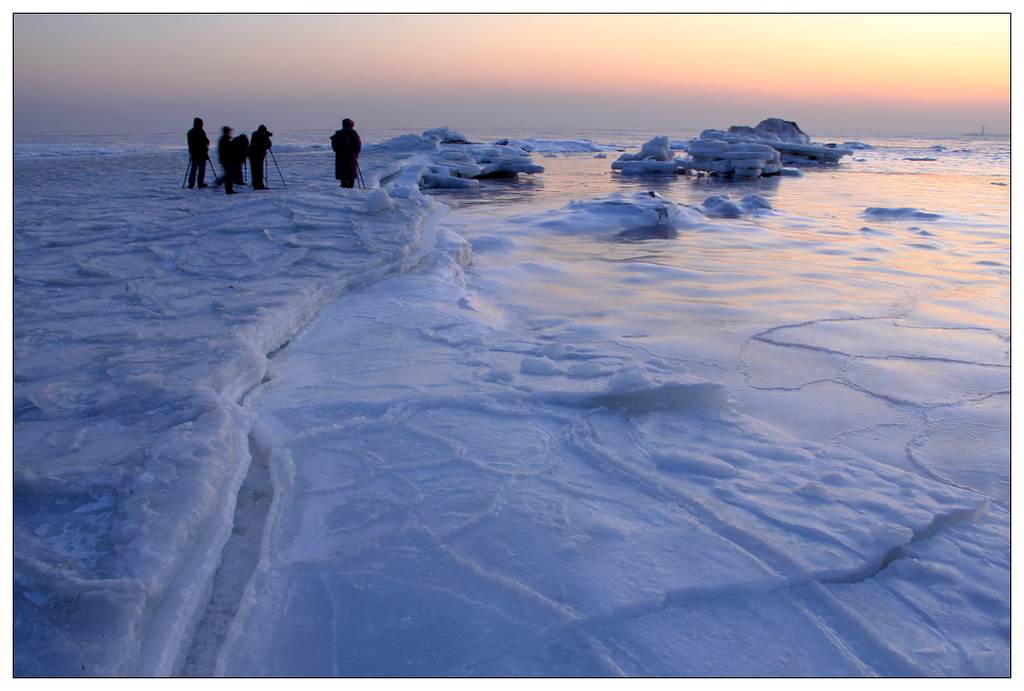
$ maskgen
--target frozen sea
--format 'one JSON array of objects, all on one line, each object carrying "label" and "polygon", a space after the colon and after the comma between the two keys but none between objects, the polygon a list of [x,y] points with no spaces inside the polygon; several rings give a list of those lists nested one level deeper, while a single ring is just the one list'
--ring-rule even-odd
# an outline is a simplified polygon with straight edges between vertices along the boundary
[{"label": "frozen sea", "polygon": [[[1009,142],[1006,138],[812,137],[869,144],[835,166],[803,167],[804,175],[737,182],[682,176],[620,176],[609,163],[658,133],[683,141],[695,132],[465,129],[474,141],[521,140],[546,172],[463,191],[420,193],[391,186],[390,209],[336,186],[327,131],[276,131],[274,150],[287,187],[271,165],[271,192],[182,190],[184,135],[15,137],[14,316],[15,674],[24,675],[603,676],[607,675],[984,676],[1009,674]],[[369,146],[361,161],[371,187],[397,169],[395,153]],[[710,196],[761,199],[732,219],[701,211]],[[424,128],[359,129],[368,143]]]}]

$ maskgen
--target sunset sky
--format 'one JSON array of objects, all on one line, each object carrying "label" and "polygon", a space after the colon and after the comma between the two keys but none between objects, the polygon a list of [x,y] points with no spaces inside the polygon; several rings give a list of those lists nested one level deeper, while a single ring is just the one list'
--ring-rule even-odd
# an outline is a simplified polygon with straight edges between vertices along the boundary
[{"label": "sunset sky", "polygon": [[986,125],[989,132],[1009,130],[1009,15],[739,15],[245,16],[16,15],[15,20],[15,134],[175,130],[199,113],[212,123],[272,120],[279,128],[334,127],[341,113],[382,126],[527,126],[632,127],[674,130],[747,124],[775,115],[798,120],[809,132],[958,134]]}]

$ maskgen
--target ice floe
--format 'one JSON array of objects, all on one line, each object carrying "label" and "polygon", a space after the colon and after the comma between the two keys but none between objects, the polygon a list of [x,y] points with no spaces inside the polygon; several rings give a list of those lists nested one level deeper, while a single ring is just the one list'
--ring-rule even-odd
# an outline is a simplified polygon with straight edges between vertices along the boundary
[{"label": "ice floe", "polygon": [[[645,143],[638,153],[625,153],[612,163],[612,169],[627,174],[678,174],[695,173],[745,179],[776,175],[800,175],[796,169],[783,167],[787,164],[835,163],[853,151],[831,144],[816,144],[793,122],[772,117],[761,122],[757,127],[733,126],[726,131],[712,129],[704,130],[699,138],[683,143],[670,142],[667,136],[658,136]],[[689,156],[675,157],[675,150],[684,150]]]},{"label": "ice floe", "polygon": [[865,217],[876,220],[922,220],[929,221],[941,218],[940,214],[925,211],[911,207],[869,207],[862,213]]},{"label": "ice floe", "polygon": [[843,157],[852,153],[851,149],[832,144],[813,143],[807,134],[803,132],[795,122],[783,120],[778,117],[764,120],[755,127],[733,125],[726,131],[711,129],[703,131],[699,140],[723,141],[732,144],[761,144],[771,147],[779,153],[782,164],[836,163]]},{"label": "ice floe", "polygon": [[630,233],[654,232],[698,225],[707,221],[697,210],[677,204],[654,192],[640,192],[629,195],[619,193],[597,199],[572,201],[562,209],[545,212],[538,216],[519,219],[521,223],[534,223],[545,228],[568,233],[591,233],[595,232]]},{"label": "ice floe", "polygon": [[716,195],[707,198],[701,206],[700,210],[707,216],[715,218],[737,218],[751,213],[771,211],[772,207],[770,203],[762,197],[757,195],[747,195],[738,202],[733,201],[728,195]]},{"label": "ice floe", "polygon": [[588,139],[564,140],[532,139],[512,139],[504,138],[494,141],[495,145],[516,147],[528,152],[545,153],[579,153],[613,151],[619,147],[613,145],[606,145],[598,144]]},{"label": "ice floe", "polygon": [[421,135],[411,134],[400,135],[384,142],[366,147],[367,151],[385,151],[400,156],[393,164],[395,169],[381,177],[380,184],[386,184],[398,181],[404,185],[413,185],[422,189],[479,189],[479,180],[495,178],[513,178],[521,174],[543,173],[544,167],[533,162],[528,151],[511,144],[481,144],[469,142],[463,134],[447,128],[437,128],[424,131]]}]

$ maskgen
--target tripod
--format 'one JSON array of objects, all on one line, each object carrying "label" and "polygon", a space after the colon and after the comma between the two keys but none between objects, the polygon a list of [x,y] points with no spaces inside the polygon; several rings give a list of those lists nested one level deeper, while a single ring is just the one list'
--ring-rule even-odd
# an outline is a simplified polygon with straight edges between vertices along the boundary
[{"label": "tripod", "polygon": [[356,160],[357,176],[358,180],[364,191],[367,189],[361,170],[358,160]]},{"label": "tripod", "polygon": [[282,181],[283,186],[287,186],[275,157],[273,153],[272,149],[268,149],[268,153],[270,153],[271,158],[273,161],[277,170]]},{"label": "tripod", "polygon": [[[192,166],[192,158],[190,155],[189,157],[187,165],[181,188],[184,189]],[[209,162],[211,170],[216,178],[216,171],[213,165],[212,160],[207,155],[206,161]]]}]

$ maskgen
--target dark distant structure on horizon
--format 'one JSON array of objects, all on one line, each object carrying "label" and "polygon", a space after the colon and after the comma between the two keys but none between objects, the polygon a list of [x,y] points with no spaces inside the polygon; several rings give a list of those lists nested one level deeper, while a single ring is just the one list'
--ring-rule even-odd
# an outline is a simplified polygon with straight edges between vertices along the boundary
[{"label": "dark distant structure on horizon", "polygon": [[986,133],[984,124],[979,132],[972,132],[964,133],[960,136],[973,137],[1009,137],[1009,133]]}]

